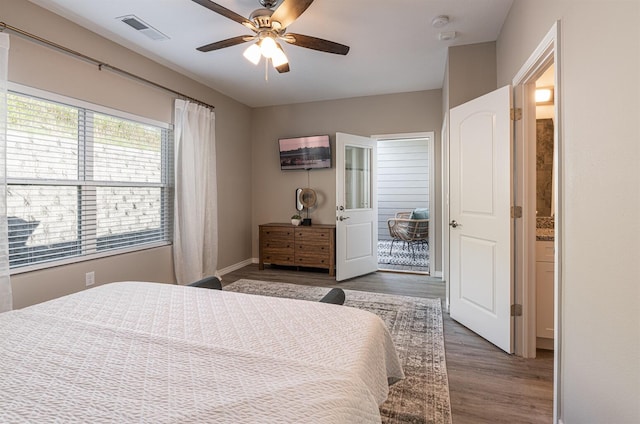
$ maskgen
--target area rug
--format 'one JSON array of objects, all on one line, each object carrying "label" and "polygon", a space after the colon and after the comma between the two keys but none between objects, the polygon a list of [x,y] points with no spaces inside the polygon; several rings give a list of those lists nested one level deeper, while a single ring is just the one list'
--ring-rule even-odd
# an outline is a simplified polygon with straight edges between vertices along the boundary
[{"label": "area rug", "polygon": [[383,264],[410,266],[428,267],[429,263],[429,250],[427,244],[414,244],[410,246],[406,243],[399,241],[393,242],[393,249],[391,249],[392,240],[378,240],[378,263]]},{"label": "area rug", "polygon": [[[428,423],[447,424],[451,423],[451,411],[445,355],[441,304],[439,299],[429,299],[372,293],[352,290],[344,290],[346,295],[345,305],[369,311],[378,315],[386,324],[392,336],[405,373],[405,379],[391,386],[388,400],[380,406],[382,422],[389,424],[412,423]],[[331,289],[327,288],[306,286],[292,284],[242,279],[224,287],[224,290],[246,293],[309,300],[318,300]]]}]

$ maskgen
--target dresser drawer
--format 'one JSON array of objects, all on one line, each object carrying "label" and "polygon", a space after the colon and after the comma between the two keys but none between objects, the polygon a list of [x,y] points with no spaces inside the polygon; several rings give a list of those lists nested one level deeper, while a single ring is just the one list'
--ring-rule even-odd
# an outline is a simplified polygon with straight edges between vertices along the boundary
[{"label": "dresser drawer", "polygon": [[309,242],[301,243],[296,241],[295,245],[295,249],[296,255],[315,255],[325,257],[329,257],[330,250],[329,243],[323,244],[314,244]]},{"label": "dresser drawer", "polygon": [[289,239],[272,238],[268,239],[261,239],[262,247],[265,251],[279,250],[290,249],[292,253],[294,250],[294,239]]},{"label": "dresser drawer", "polygon": [[307,244],[324,245],[328,246],[330,241],[330,231],[323,229],[306,229],[302,230],[296,230],[295,234],[295,238],[296,244],[300,243]]},{"label": "dresser drawer", "polygon": [[293,253],[289,254],[281,252],[268,252],[263,252],[262,261],[263,263],[267,263],[283,265],[295,265],[296,263],[294,259],[295,257]]},{"label": "dresser drawer", "polygon": [[329,255],[321,256],[314,254],[300,254],[297,250],[295,257],[295,264],[299,266],[326,268],[330,265],[330,259]]},{"label": "dresser drawer", "polygon": [[290,229],[278,227],[269,227],[267,228],[261,228],[260,236],[260,240],[288,240],[293,242],[294,238],[294,233],[293,229]]}]

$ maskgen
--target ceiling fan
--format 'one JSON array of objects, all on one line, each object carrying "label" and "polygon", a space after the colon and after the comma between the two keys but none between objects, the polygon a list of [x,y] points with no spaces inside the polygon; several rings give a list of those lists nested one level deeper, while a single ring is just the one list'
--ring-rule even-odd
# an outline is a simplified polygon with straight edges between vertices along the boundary
[{"label": "ceiling fan", "polygon": [[201,46],[196,49],[202,52],[208,52],[252,41],[257,41],[244,51],[244,56],[253,63],[257,65],[263,55],[267,60],[271,60],[273,66],[280,73],[289,72],[290,68],[287,57],[277,40],[281,40],[293,45],[334,54],[345,55],[349,52],[349,46],[311,36],[286,32],[287,27],[299,17],[311,4],[314,0],[284,0],[276,7],[278,0],[258,0],[263,7],[252,12],[248,19],[210,0],[191,0],[196,3],[227,18],[239,23],[252,30],[255,34],[246,36],[238,36]]}]

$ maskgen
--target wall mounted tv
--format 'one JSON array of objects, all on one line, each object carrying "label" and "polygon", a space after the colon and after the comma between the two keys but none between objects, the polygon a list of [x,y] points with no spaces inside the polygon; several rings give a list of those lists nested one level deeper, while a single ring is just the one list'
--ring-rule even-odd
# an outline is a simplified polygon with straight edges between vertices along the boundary
[{"label": "wall mounted tv", "polygon": [[313,136],[279,139],[279,150],[281,170],[307,170],[314,169],[331,168],[331,153],[330,140],[328,135]]}]

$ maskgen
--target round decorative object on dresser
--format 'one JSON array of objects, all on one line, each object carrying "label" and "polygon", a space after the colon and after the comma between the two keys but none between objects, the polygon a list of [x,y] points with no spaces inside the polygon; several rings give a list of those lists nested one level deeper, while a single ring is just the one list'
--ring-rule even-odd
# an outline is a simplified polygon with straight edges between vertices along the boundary
[{"label": "round decorative object on dresser", "polygon": [[316,206],[317,198],[316,192],[310,188],[303,188],[298,196],[299,201],[303,206],[307,210]]}]

